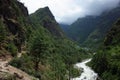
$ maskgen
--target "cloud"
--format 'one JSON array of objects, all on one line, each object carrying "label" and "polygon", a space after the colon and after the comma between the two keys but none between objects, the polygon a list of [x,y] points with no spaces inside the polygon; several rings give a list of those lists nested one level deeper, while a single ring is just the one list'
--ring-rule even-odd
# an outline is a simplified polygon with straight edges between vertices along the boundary
[{"label": "cloud", "polygon": [[65,23],[70,24],[80,17],[84,17],[88,15],[98,15],[104,11],[110,9],[114,8],[119,4],[120,0],[21,0],[21,2],[26,3],[24,4],[28,7],[29,13],[33,13],[34,12],[38,9],[46,6],[49,6],[50,9],[54,15],[57,21],[61,23]]}]

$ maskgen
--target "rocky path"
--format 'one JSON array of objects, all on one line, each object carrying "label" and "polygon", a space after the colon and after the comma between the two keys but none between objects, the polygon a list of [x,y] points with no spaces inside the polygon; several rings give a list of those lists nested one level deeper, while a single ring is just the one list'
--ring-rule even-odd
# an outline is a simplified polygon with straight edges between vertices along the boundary
[{"label": "rocky path", "polygon": [[[32,79],[36,80],[40,80],[38,79],[37,79],[29,75],[23,71],[8,64],[10,60],[11,62],[12,58],[8,58],[6,59],[2,60],[4,59],[0,59],[0,72],[6,72],[10,74],[14,75],[20,80],[34,80]],[[18,57],[21,57],[22,53],[19,53]]]}]

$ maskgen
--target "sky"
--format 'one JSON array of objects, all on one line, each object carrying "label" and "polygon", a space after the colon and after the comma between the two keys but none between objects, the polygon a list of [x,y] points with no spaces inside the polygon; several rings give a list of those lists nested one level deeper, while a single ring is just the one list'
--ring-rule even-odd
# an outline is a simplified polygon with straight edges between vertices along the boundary
[{"label": "sky", "polygon": [[24,3],[26,7],[27,7],[30,14],[33,13],[40,8],[42,8],[48,6],[55,17],[56,20],[60,23],[71,24],[76,20],[81,17],[84,17],[90,15],[98,15],[102,13],[104,11],[109,10],[116,7],[119,4],[120,0],[19,0]]}]

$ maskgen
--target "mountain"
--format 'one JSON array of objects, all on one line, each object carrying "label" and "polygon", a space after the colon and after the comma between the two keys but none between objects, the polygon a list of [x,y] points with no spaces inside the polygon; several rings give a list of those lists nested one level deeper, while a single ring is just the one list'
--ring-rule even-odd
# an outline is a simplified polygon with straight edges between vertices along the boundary
[{"label": "mountain", "polygon": [[110,11],[106,12],[103,13],[101,17],[100,23],[98,25],[97,23],[97,28],[91,33],[90,34],[84,43],[84,45],[88,45],[89,47],[93,47],[91,46],[96,47],[97,47],[102,44],[104,44],[100,42],[103,42],[104,38],[105,38],[106,34],[109,30],[116,20],[118,20],[118,19],[120,16],[119,12],[120,14],[120,6],[118,6],[118,7]]},{"label": "mountain", "polygon": [[89,16],[88,16],[84,18],[80,18],[72,24],[71,23],[69,30],[68,28],[68,32],[67,35],[71,38],[79,43],[80,43],[84,42],[90,33],[94,30],[96,26],[95,25],[99,22],[97,21],[98,19],[97,17]]},{"label": "mountain", "polygon": [[62,29],[62,31],[63,29],[66,34],[68,30],[70,26],[70,25],[62,23],[59,23],[59,24]]},{"label": "mountain", "polygon": [[21,49],[24,44],[24,43],[26,36],[25,37],[26,33],[25,35],[27,28],[27,23],[24,23],[27,21],[26,17],[28,16],[28,12],[26,7],[21,3],[15,0],[1,0],[0,3],[0,58],[2,55],[2,58],[4,54],[4,56],[8,55],[12,55],[11,54],[15,56],[17,52],[21,52]]},{"label": "mountain", "polygon": [[48,7],[44,7],[46,8],[41,8],[34,13],[30,15],[30,19],[33,24],[36,25],[40,25],[47,29],[47,30],[55,36],[59,37],[63,37],[64,35],[64,34],[58,23],[56,21],[54,17]]},{"label": "mountain", "polygon": [[99,76],[104,80],[120,80],[120,68],[119,70],[120,66],[120,52],[119,54],[120,48],[120,18],[119,21],[118,19],[116,23],[115,21],[115,23],[112,27],[108,32],[106,36],[105,35],[104,43],[101,48],[100,50],[99,48],[99,50],[93,58],[91,64],[92,68],[97,72],[98,72]]},{"label": "mountain", "polygon": [[[118,7],[108,11],[103,12],[101,15],[97,16],[89,16],[82,18],[80,18],[71,25],[70,26],[70,27],[67,32],[67,35],[72,39],[76,41],[80,44],[82,44],[82,46],[92,47],[96,47],[100,45],[104,37],[105,37],[106,33],[111,27],[115,20],[116,21],[120,16],[120,8],[118,5]],[[98,45],[95,44],[97,43]]]},{"label": "mountain", "polygon": [[70,25],[62,23],[59,23],[59,25],[63,31],[66,37],[69,38],[67,35],[69,27],[70,27]]}]

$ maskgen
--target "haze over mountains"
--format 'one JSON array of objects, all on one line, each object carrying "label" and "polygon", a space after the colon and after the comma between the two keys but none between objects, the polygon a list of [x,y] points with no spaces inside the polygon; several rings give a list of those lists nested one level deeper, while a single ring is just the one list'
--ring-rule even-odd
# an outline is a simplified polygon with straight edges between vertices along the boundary
[{"label": "haze over mountains", "polygon": [[111,10],[103,12],[101,15],[97,16],[89,16],[82,18],[80,18],[72,24],[66,28],[65,26],[63,29],[70,38],[76,41],[80,44],[84,45],[84,46],[86,45],[90,47],[94,46],[94,44],[96,45],[95,43],[99,44],[100,41],[101,43],[103,39],[106,34],[106,33],[111,27],[118,18],[119,16],[120,18],[120,6],[117,7]]},{"label": "haze over mountains", "polygon": [[78,19],[78,18],[87,16],[92,15],[99,15],[103,12],[107,10],[113,9],[114,8],[119,5],[120,0],[37,0],[33,1],[27,0],[19,0],[25,3],[24,4],[28,7],[29,13],[33,13],[34,12],[40,8],[42,8],[46,6],[48,6],[55,17],[56,20],[58,20],[56,21],[60,23],[71,24]]}]

